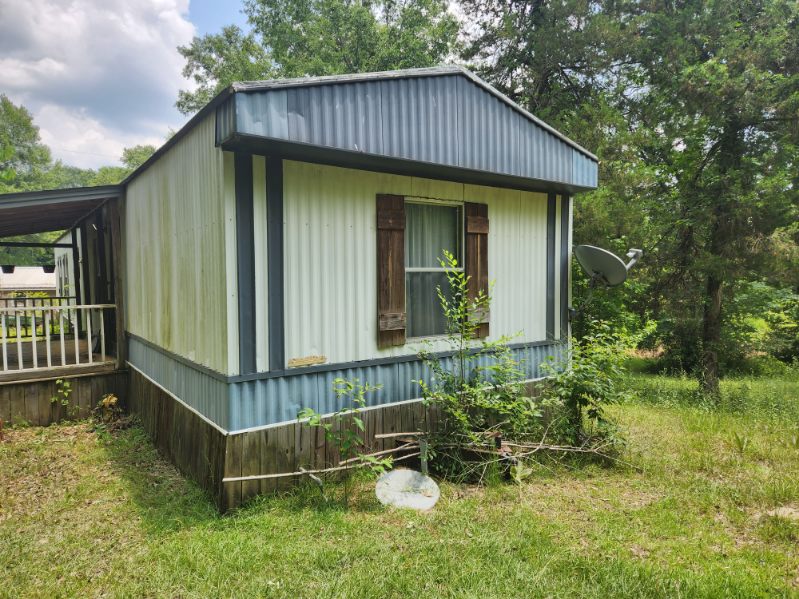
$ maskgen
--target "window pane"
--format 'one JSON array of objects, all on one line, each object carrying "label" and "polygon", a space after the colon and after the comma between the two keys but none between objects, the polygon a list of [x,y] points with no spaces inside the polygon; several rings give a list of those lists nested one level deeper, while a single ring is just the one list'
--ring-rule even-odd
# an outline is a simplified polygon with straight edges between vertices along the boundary
[{"label": "window pane", "polygon": [[443,257],[443,250],[451,251],[460,261],[460,210],[456,207],[406,203],[406,221],[405,244],[406,267],[440,267],[439,259]]},{"label": "window pane", "polygon": [[419,337],[444,334],[446,330],[446,323],[436,290],[438,286],[450,297],[449,288],[446,272],[411,272],[406,274],[407,337]]}]

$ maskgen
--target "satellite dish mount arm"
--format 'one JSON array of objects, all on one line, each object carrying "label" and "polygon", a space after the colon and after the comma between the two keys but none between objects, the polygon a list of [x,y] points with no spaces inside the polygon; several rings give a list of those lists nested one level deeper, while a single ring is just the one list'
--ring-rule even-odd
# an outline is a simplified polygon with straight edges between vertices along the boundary
[{"label": "satellite dish mount arm", "polygon": [[643,250],[639,249],[632,248],[627,252],[626,257],[630,258],[630,261],[624,266],[628,272],[640,259],[643,255]]}]

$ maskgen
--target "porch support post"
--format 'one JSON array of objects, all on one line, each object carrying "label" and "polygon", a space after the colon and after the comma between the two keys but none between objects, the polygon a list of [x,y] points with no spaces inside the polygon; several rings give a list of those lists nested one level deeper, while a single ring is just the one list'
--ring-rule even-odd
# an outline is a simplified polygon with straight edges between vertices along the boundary
[{"label": "porch support post", "polygon": [[556,227],[556,193],[549,193],[547,204],[547,226],[546,245],[547,249],[546,264],[546,339],[551,340],[555,338],[555,269],[556,249],[555,245]]},{"label": "porch support post", "polygon": [[[78,299],[78,304],[91,304],[94,300],[90,278],[90,274],[89,270],[90,262],[88,238],[88,231],[85,218],[80,224],[80,246],[81,250],[80,261],[80,274],[83,297]],[[84,321],[82,313],[78,319],[78,325],[81,330],[84,330]]]},{"label": "porch support post", "polygon": [[109,280],[107,270],[105,238],[104,208],[100,208],[95,211],[95,224],[97,239],[97,263],[98,267],[97,272],[97,303],[108,303],[109,299]]},{"label": "porch support post", "polygon": [[571,249],[569,235],[571,195],[561,195],[561,211],[560,216],[561,222],[560,267],[561,265],[560,278],[560,339],[564,341],[568,339],[569,333],[569,304]]},{"label": "porch support post", "polygon": [[77,304],[81,304],[81,283],[80,256],[78,246],[78,228],[76,227],[71,230],[72,250],[72,265],[74,288],[69,290],[70,295],[74,294]]},{"label": "porch support post", "polygon": [[283,215],[283,162],[281,156],[267,156],[266,161],[267,221],[268,299],[268,353],[270,370],[283,370],[285,366],[284,283],[284,238]]},{"label": "porch support post", "polygon": [[110,226],[111,244],[111,254],[113,278],[113,301],[116,307],[113,313],[113,319],[117,365],[120,369],[124,367],[127,359],[127,341],[125,337],[125,302],[123,241],[122,236],[122,222],[123,206],[121,198],[115,198],[108,204],[108,217]]},{"label": "porch support post", "polygon": [[238,301],[239,356],[240,374],[253,374],[256,369],[255,293],[255,269],[253,211],[253,172],[251,155],[237,152],[234,159],[235,173],[236,221]]}]

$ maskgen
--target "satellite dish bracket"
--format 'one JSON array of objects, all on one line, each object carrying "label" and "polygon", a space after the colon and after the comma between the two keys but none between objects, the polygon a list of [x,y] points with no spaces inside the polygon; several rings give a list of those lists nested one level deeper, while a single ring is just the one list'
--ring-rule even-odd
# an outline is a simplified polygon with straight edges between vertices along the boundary
[{"label": "satellite dish bracket", "polygon": [[624,266],[628,272],[640,259],[643,255],[643,250],[634,248],[631,248],[626,255],[627,258],[630,258],[630,261]]}]

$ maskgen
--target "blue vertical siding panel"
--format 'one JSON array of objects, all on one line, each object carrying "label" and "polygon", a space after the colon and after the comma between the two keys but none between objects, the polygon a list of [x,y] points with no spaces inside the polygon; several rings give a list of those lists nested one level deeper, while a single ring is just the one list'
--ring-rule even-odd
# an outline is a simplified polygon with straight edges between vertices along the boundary
[{"label": "blue vertical siding panel", "polygon": [[351,151],[379,154],[383,153],[381,126],[381,110],[379,82],[366,82],[357,84],[343,85],[317,86],[290,90],[288,107],[291,112],[289,120],[289,140],[330,147],[335,147]]},{"label": "blue vertical siding panel", "polygon": [[262,94],[236,94],[234,97],[236,101],[236,119],[238,131],[271,138],[288,139],[288,121],[287,90],[273,90],[268,93]]},{"label": "blue vertical siding panel", "polygon": [[572,178],[577,185],[582,185],[590,187],[596,187],[598,183],[598,167],[597,163],[576,150],[572,148],[572,163],[573,173]]},{"label": "blue vertical siding panel", "polygon": [[312,131],[314,130],[314,123],[310,100],[311,88],[300,87],[287,90],[288,132],[288,139],[303,143],[313,143]]},{"label": "blue vertical siding panel", "polygon": [[207,418],[223,428],[229,428],[227,393],[228,385],[206,373],[185,364],[131,337],[128,346],[128,359],[129,363],[188,405]]},{"label": "blue vertical siding panel", "polygon": [[225,140],[236,131],[235,108],[235,97],[231,97],[216,108],[215,139],[215,144],[218,145]]},{"label": "blue vertical siding panel", "polygon": [[458,146],[453,140],[457,116],[457,95],[455,87],[457,79],[453,77],[421,78],[406,80],[392,80],[380,82],[382,102],[382,119],[380,124],[384,141],[385,153],[392,156],[454,166],[458,164]]},{"label": "blue vertical siding panel", "polygon": [[[421,389],[415,381],[424,380],[431,384],[435,384],[431,370],[420,359],[411,361],[349,368],[325,372],[288,374],[283,377],[230,384],[230,418],[231,430],[235,430],[292,421],[302,407],[310,407],[323,414],[333,413],[345,406],[344,402],[338,399],[333,390],[333,383],[336,378],[352,380],[357,379],[361,384],[381,385],[380,389],[367,395],[367,406],[378,406],[421,398]],[[512,349],[515,357],[522,362],[522,368],[528,378],[538,378],[546,374],[540,365],[550,355],[560,356],[563,352],[563,345],[546,345]],[[477,364],[484,368],[492,362],[493,357],[486,355],[478,358]],[[441,363],[445,369],[454,369],[454,361],[450,358],[442,358]]]},{"label": "blue vertical siding panel", "polygon": [[[416,381],[423,380],[434,385],[433,374],[428,366],[420,360],[349,368],[327,372],[290,374],[286,376],[267,379],[230,383],[220,380],[131,338],[129,345],[129,362],[182,401],[224,429],[235,431],[253,427],[293,421],[302,408],[309,407],[323,414],[331,413],[344,407],[333,392],[333,382],[336,378],[357,379],[364,384],[381,385],[381,389],[367,395],[367,406],[378,406],[420,398],[421,390]],[[565,344],[553,344],[512,349],[516,358],[522,362],[522,368],[528,378],[537,378],[547,375],[540,365],[553,355],[559,361],[565,354]],[[481,356],[476,362],[484,368],[493,360],[490,356]],[[441,363],[445,369],[455,368],[452,358],[442,358]]]}]

